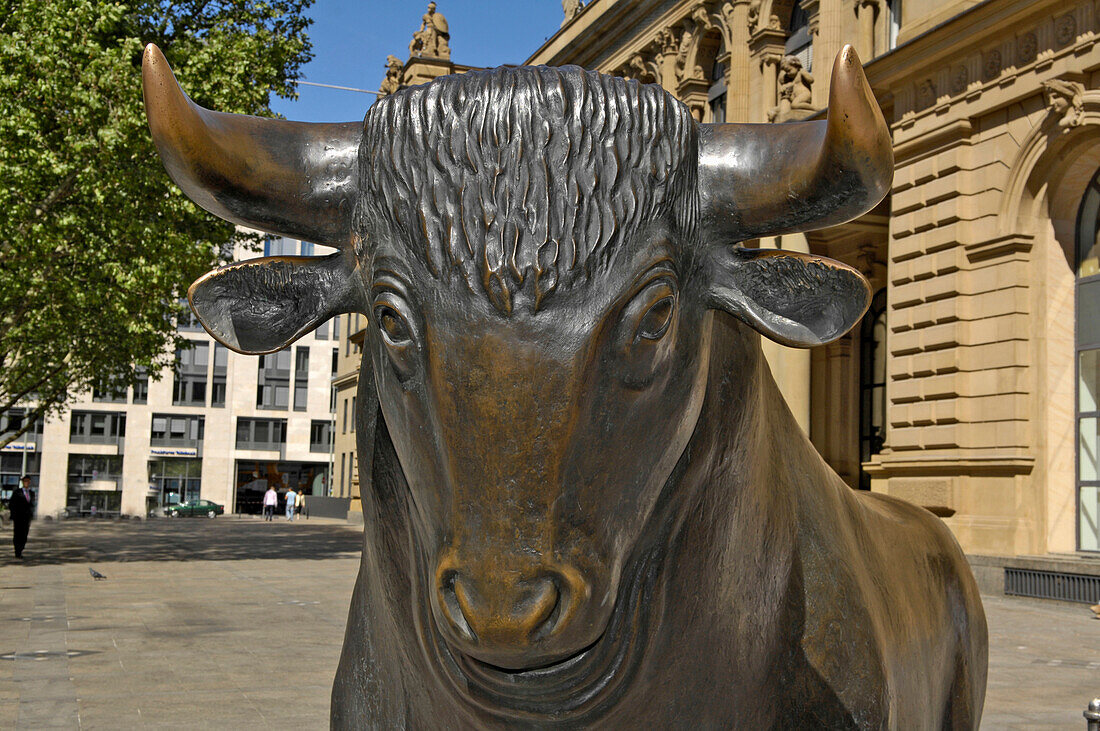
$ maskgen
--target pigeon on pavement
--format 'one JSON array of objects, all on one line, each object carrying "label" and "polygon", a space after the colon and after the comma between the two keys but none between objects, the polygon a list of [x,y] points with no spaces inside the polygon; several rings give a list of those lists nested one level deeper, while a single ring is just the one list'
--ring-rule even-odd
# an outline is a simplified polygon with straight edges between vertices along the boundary
[{"label": "pigeon on pavement", "polygon": [[104,580],[108,578],[97,571],[93,568],[89,568],[90,574],[95,581]]}]

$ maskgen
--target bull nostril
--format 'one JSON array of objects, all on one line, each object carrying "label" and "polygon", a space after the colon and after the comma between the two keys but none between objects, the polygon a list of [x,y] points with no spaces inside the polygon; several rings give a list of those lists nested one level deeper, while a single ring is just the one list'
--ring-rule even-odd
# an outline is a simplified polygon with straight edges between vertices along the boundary
[{"label": "bull nostril", "polygon": [[531,640],[540,639],[552,633],[556,618],[561,615],[559,610],[561,594],[556,583],[553,579],[545,577],[538,580],[530,592],[516,604],[514,615],[517,621]]},{"label": "bull nostril", "polygon": [[[440,590],[444,612],[452,625],[466,640],[477,642],[477,637],[467,619],[467,613],[472,611],[470,604],[470,596],[467,589],[460,581],[456,573],[452,571],[444,575],[440,583]],[[466,609],[462,608],[465,603]]]}]

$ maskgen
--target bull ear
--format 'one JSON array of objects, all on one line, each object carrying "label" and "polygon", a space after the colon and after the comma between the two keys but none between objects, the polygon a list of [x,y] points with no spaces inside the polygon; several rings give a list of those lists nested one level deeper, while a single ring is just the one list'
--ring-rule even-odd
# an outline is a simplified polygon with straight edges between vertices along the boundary
[{"label": "bull ear", "polygon": [[733,247],[717,246],[710,249],[705,265],[707,270],[708,304],[740,319],[768,338],[791,347],[810,347],[831,342],[843,336],[860,320],[870,304],[871,289],[866,279],[855,269],[829,258],[779,250],[752,250]]},{"label": "bull ear", "polygon": [[232,264],[208,273],[193,283],[188,292],[190,305],[205,328],[216,340],[237,352],[247,354],[264,354],[280,350],[333,316],[360,309],[363,299],[354,259],[344,252],[325,257],[269,257]]}]

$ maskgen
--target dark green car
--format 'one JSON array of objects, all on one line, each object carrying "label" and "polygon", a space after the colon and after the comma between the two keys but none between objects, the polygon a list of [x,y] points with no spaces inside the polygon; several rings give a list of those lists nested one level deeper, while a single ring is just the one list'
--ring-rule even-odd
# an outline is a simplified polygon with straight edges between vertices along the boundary
[{"label": "dark green car", "polygon": [[218,504],[208,500],[202,500],[200,499],[166,507],[164,511],[166,517],[197,516],[205,516],[209,518],[224,514],[224,506]]}]

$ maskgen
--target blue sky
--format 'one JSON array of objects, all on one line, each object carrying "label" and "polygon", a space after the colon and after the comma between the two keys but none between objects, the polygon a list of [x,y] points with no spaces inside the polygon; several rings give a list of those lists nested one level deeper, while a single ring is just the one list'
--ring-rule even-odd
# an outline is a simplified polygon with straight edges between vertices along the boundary
[{"label": "blue sky", "polygon": [[[303,79],[307,81],[376,90],[384,77],[386,56],[390,53],[407,60],[409,42],[427,8],[428,0],[317,0],[307,13],[315,20],[309,31],[315,57],[303,70]],[[453,61],[460,64],[487,66],[523,62],[551,35],[559,29],[563,14],[561,0],[437,0],[437,8],[448,20]],[[272,109],[290,119],[305,121],[351,121],[361,119],[375,97],[371,95],[304,86],[299,86],[299,99],[295,101],[273,98]]]}]

